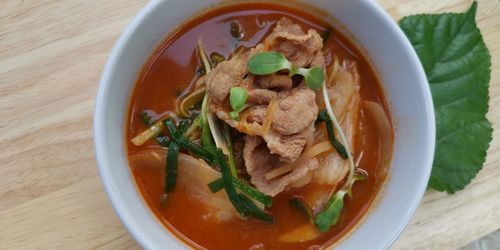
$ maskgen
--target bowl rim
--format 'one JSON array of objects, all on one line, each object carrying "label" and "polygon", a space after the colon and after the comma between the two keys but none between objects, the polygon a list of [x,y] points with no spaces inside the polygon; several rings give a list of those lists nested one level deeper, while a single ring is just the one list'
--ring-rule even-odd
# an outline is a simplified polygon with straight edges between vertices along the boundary
[{"label": "bowl rim", "polygon": [[[120,220],[132,237],[143,247],[147,249],[154,249],[153,245],[149,242],[149,238],[144,236],[136,227],[135,223],[129,218],[121,207],[124,203],[116,193],[111,183],[109,174],[106,170],[107,167],[104,162],[104,146],[100,141],[103,137],[104,129],[100,123],[101,117],[105,116],[104,111],[105,102],[104,98],[109,87],[109,79],[115,69],[119,63],[118,58],[126,49],[129,39],[144,22],[147,16],[163,2],[161,1],[149,1],[129,23],[123,31],[113,47],[100,78],[94,110],[93,132],[95,153],[100,177],[108,198],[111,202],[113,209]],[[425,84],[421,86],[426,106],[424,112],[427,118],[427,126],[429,129],[426,134],[428,143],[424,151],[425,158],[422,165],[426,167],[424,176],[427,181],[419,183],[417,195],[412,200],[410,209],[405,212],[404,216],[404,220],[400,222],[396,233],[390,239],[386,239],[384,245],[387,249],[392,245],[401,234],[408,224],[415,212],[424,195],[430,177],[434,155],[436,130],[435,132],[435,119],[432,96],[429,85]],[[408,54],[419,77],[418,82],[427,82],[426,75],[418,57],[410,42],[403,32],[390,16],[376,1],[364,0],[362,4],[367,4],[370,9],[379,17],[395,32],[403,39],[403,45]],[[185,247],[189,247],[186,243],[168,229],[166,229],[171,236]],[[333,245],[341,244],[346,238],[350,237],[351,232],[343,237],[342,239]],[[355,227],[350,231],[356,231]],[[383,192],[382,188],[379,192]]]}]

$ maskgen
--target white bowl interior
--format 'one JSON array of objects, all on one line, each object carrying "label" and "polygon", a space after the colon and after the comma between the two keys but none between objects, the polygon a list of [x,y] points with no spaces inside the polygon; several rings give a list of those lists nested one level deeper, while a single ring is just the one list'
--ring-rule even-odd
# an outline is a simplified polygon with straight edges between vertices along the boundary
[{"label": "white bowl interior", "polygon": [[[324,0],[313,0],[308,3],[328,12],[343,25],[366,51],[382,82],[390,106],[395,127],[394,155],[390,169],[389,177],[381,191],[377,204],[352,234],[342,241],[337,247],[341,249],[380,249],[389,247],[401,232],[413,214],[425,190],[430,173],[433,158],[435,134],[434,117],[431,95],[424,74],[417,57],[408,41],[398,27],[384,11],[370,0],[353,1],[349,0],[328,1]],[[217,0],[202,0],[194,1],[170,0],[168,1],[151,1],[130,24],[115,45],[102,76],[96,103],[94,131],[96,155],[103,184],[116,212],[129,231],[142,246],[148,249],[181,249],[185,247],[178,239],[171,235],[155,217],[143,200],[135,185],[126,157],[124,124],[127,117],[129,99],[139,71],[159,43],[188,17],[218,2]]]}]

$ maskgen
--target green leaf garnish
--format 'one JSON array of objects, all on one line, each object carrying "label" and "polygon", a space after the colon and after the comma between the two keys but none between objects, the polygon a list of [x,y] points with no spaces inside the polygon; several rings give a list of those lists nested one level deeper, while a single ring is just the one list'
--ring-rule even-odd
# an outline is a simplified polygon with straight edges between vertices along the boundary
[{"label": "green leaf garnish", "polygon": [[346,193],[352,198],[352,189],[354,182],[362,180],[366,180],[367,176],[363,174],[359,173],[355,173],[350,183],[347,188],[344,188],[338,191],[332,196],[327,204],[323,210],[315,216],[314,222],[316,226],[320,231],[324,232],[329,230],[333,226],[337,224],[340,218],[341,214],[344,204],[344,200]]},{"label": "green leaf garnish", "polygon": [[266,52],[259,53],[253,56],[249,59],[247,67],[249,71],[253,74],[258,75],[266,75],[274,73],[284,69],[288,69],[290,77],[296,74],[302,75],[305,79],[306,85],[313,90],[318,90],[322,85],[324,81],[324,74],[322,69],[318,67],[308,68],[298,68],[291,64],[286,58],[286,57],[279,53],[274,51]]},{"label": "green leaf garnish", "polygon": [[434,189],[451,193],[463,189],[476,175],[481,168],[485,161],[487,151],[492,138],[492,127],[486,116],[488,109],[488,84],[490,80],[491,57],[474,20],[478,2],[474,2],[469,10],[465,13],[456,13],[408,16],[403,19],[398,23],[411,42],[422,63],[429,82],[433,98],[436,118],[437,135],[435,156],[429,186]]},{"label": "green leaf garnish", "polygon": [[266,75],[271,74],[284,69],[291,69],[291,63],[280,53],[273,51],[265,52],[259,53],[251,57],[248,62],[248,69],[252,74],[259,75]]},{"label": "green leaf garnish", "polygon": [[246,103],[248,98],[248,94],[246,89],[242,87],[232,87],[230,90],[230,104],[233,111],[229,112],[229,117],[233,120],[240,121],[239,112],[242,111]]},{"label": "green leaf garnish", "polygon": [[229,116],[232,120],[239,121],[240,119],[239,113],[235,111],[230,111],[232,112],[229,112],[228,116],[229,114]]},{"label": "green leaf garnish", "polygon": [[339,190],[329,201],[326,206],[326,209],[325,209],[316,215],[314,222],[316,226],[321,232],[325,232],[329,230],[332,226],[338,223],[343,208],[344,202],[344,197],[347,192],[343,190]]},{"label": "green leaf garnish", "polygon": [[324,76],[323,71],[321,68],[317,67],[313,67],[308,69],[300,68],[297,70],[297,74],[304,76],[307,86],[313,90],[318,90],[322,85],[324,81]]},{"label": "green leaf garnish", "polygon": [[244,106],[246,103],[248,98],[248,94],[245,88],[241,87],[232,87],[230,90],[230,104],[233,110],[237,112],[239,112],[243,110]]}]

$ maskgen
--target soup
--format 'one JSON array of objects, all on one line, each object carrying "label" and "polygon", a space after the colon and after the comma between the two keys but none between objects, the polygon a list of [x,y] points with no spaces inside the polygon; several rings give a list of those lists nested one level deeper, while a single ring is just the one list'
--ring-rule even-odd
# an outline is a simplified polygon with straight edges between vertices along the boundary
[{"label": "soup", "polygon": [[167,37],[146,63],[139,77],[130,103],[126,137],[129,162],[138,187],[149,207],[165,227],[190,247],[212,249],[294,249],[321,248],[334,244],[356,226],[369,209],[386,178],[388,164],[392,155],[393,131],[389,114],[380,83],[368,61],[354,43],[328,23],[296,8],[267,3],[238,3],[209,11],[191,20]]}]

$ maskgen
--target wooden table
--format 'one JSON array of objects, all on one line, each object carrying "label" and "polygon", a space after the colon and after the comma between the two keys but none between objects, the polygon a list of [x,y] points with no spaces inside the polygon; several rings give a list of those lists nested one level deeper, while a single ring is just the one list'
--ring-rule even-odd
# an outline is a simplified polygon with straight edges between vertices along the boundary
[{"label": "wooden table", "polygon": [[[123,227],[114,213],[101,185],[97,171],[92,140],[92,117],[94,101],[101,72],[114,43],[127,24],[147,2],[146,0],[98,0],[94,1],[76,0],[61,1],[41,0],[0,0],[0,144],[2,148],[0,152],[0,249],[11,249],[56,248],[60,249],[89,248],[119,249],[139,247]],[[454,195],[428,191],[412,222],[394,246],[395,249],[420,248],[450,249],[461,246],[500,227],[500,67],[500,2],[496,0],[480,0],[477,20],[493,58],[492,76],[490,86],[490,111],[488,115],[494,126],[494,137],[484,169],[465,190]],[[472,2],[468,0],[453,1],[413,0],[379,0],[380,4],[397,20],[405,15],[427,12],[465,11]]]}]

